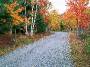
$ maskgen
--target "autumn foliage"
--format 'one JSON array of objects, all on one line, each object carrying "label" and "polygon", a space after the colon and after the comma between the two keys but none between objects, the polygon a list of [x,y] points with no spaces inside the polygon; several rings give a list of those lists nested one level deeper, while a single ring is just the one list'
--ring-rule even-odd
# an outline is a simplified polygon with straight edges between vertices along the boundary
[{"label": "autumn foliage", "polygon": [[45,7],[47,5],[48,1],[49,0],[39,0],[39,6]]},{"label": "autumn foliage", "polygon": [[84,12],[86,9],[89,2],[89,0],[67,0],[67,4],[69,7],[70,12],[74,14],[72,15],[75,15],[77,20],[78,26],[79,27],[83,29],[84,29],[88,28],[89,24],[89,23],[88,19],[89,20],[88,14],[87,14]]},{"label": "autumn foliage", "polygon": [[[17,3],[17,1],[13,2],[15,3],[10,4],[6,4],[7,9],[11,16],[12,16],[13,20],[13,24],[16,25],[21,24],[19,23],[24,22],[24,18],[18,14],[25,8],[19,6]],[[16,11],[15,9],[18,5],[19,7]]]},{"label": "autumn foliage", "polygon": [[44,20],[47,24],[48,23],[48,19],[46,18],[48,18],[47,13],[48,15],[47,5],[48,7],[49,1],[47,0],[39,0],[39,3],[38,3],[40,7],[39,13],[42,15],[43,15]]},{"label": "autumn foliage", "polygon": [[73,13],[68,10],[68,11],[64,13],[63,17],[64,21],[64,26],[65,24],[66,29],[70,29],[75,30],[77,27],[77,22],[76,17]]},{"label": "autumn foliage", "polygon": [[60,14],[58,14],[58,12],[54,10],[55,11],[50,12],[49,15],[48,19],[49,21],[49,26],[51,30],[58,30],[60,27],[60,23],[61,17],[60,19]]}]

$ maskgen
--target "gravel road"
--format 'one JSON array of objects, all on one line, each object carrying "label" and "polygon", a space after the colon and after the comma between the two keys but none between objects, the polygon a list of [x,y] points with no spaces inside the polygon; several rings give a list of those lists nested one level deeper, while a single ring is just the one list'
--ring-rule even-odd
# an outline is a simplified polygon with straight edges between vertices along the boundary
[{"label": "gravel road", "polygon": [[14,51],[10,53],[5,56],[1,56],[0,59],[0,67],[74,67],[72,59],[70,53],[71,49],[70,51],[70,46],[68,40],[68,33],[64,32],[55,32],[55,33],[49,36],[43,38],[29,45],[24,47],[25,48],[19,48]]}]

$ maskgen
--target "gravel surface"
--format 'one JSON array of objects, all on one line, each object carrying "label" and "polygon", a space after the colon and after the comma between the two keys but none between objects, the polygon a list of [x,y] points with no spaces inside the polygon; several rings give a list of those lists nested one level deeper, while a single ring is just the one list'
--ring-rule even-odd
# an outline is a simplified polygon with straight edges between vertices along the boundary
[{"label": "gravel surface", "polygon": [[71,51],[70,48],[68,41],[68,33],[64,32],[55,32],[55,34],[45,37],[37,41],[30,45],[26,46],[23,48],[19,48],[5,56],[1,56],[0,59],[0,67],[74,67],[73,62],[71,58],[70,51]]}]

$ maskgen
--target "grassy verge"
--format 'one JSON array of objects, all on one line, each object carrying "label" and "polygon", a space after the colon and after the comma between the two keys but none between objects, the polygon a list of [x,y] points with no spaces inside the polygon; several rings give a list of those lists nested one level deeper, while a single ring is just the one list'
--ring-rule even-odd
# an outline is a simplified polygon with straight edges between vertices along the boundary
[{"label": "grassy verge", "polygon": [[[40,40],[38,39],[45,37],[43,36],[47,36],[51,34],[49,33],[39,33],[41,34],[37,34],[31,37],[32,36],[19,35],[17,35],[17,39],[15,43],[10,42],[9,38],[8,38],[6,34],[6,38],[5,36],[3,37],[2,38],[0,41],[0,56],[4,55],[10,52],[11,51],[15,50],[17,48],[21,48],[25,46],[26,45],[28,45],[34,42],[35,41]],[[3,39],[4,37],[5,39]],[[3,41],[2,42],[2,40],[3,40]],[[9,41],[9,42],[8,43],[8,41]]]},{"label": "grassy verge", "polygon": [[90,54],[90,36],[89,34],[86,38],[86,48],[87,54]]},{"label": "grassy verge", "polygon": [[[72,54],[73,59],[75,66],[76,67],[90,67],[90,56],[89,58],[90,55],[87,54],[86,47],[86,43],[81,41],[81,39],[80,41],[74,33],[69,33],[70,40],[68,41],[70,41],[70,45],[72,50],[71,54]],[[89,41],[90,41],[90,40],[89,39]]]}]

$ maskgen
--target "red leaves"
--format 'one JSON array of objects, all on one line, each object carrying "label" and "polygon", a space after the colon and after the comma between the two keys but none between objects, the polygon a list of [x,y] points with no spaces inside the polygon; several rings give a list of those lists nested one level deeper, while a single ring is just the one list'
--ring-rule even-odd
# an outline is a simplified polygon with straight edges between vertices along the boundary
[{"label": "red leaves", "polygon": [[79,23],[79,27],[83,29],[87,29],[88,27],[88,23],[86,22],[81,22],[83,23]]},{"label": "red leaves", "polygon": [[42,16],[43,14],[44,20],[47,24],[48,21],[47,16],[48,11],[47,8],[47,4],[50,2],[47,0],[39,0],[38,5],[39,3],[40,8],[39,12]]},{"label": "red leaves", "polygon": [[78,21],[79,27],[84,28],[82,29],[88,28],[89,20],[88,22],[89,18],[88,20],[88,16],[85,12],[84,14],[84,10],[86,10],[88,2],[90,1],[88,0],[67,0],[67,3],[69,7],[69,9],[71,12],[72,13],[76,16],[77,20],[80,20]]},{"label": "red leaves", "polygon": [[45,16],[44,19],[45,23],[48,24],[49,22],[49,16]]},{"label": "red leaves", "polygon": [[47,5],[47,0],[39,0],[39,6],[42,6],[43,7]]},{"label": "red leaves", "polygon": [[47,13],[47,10],[45,9],[41,9],[40,8],[39,13],[43,15]]}]

